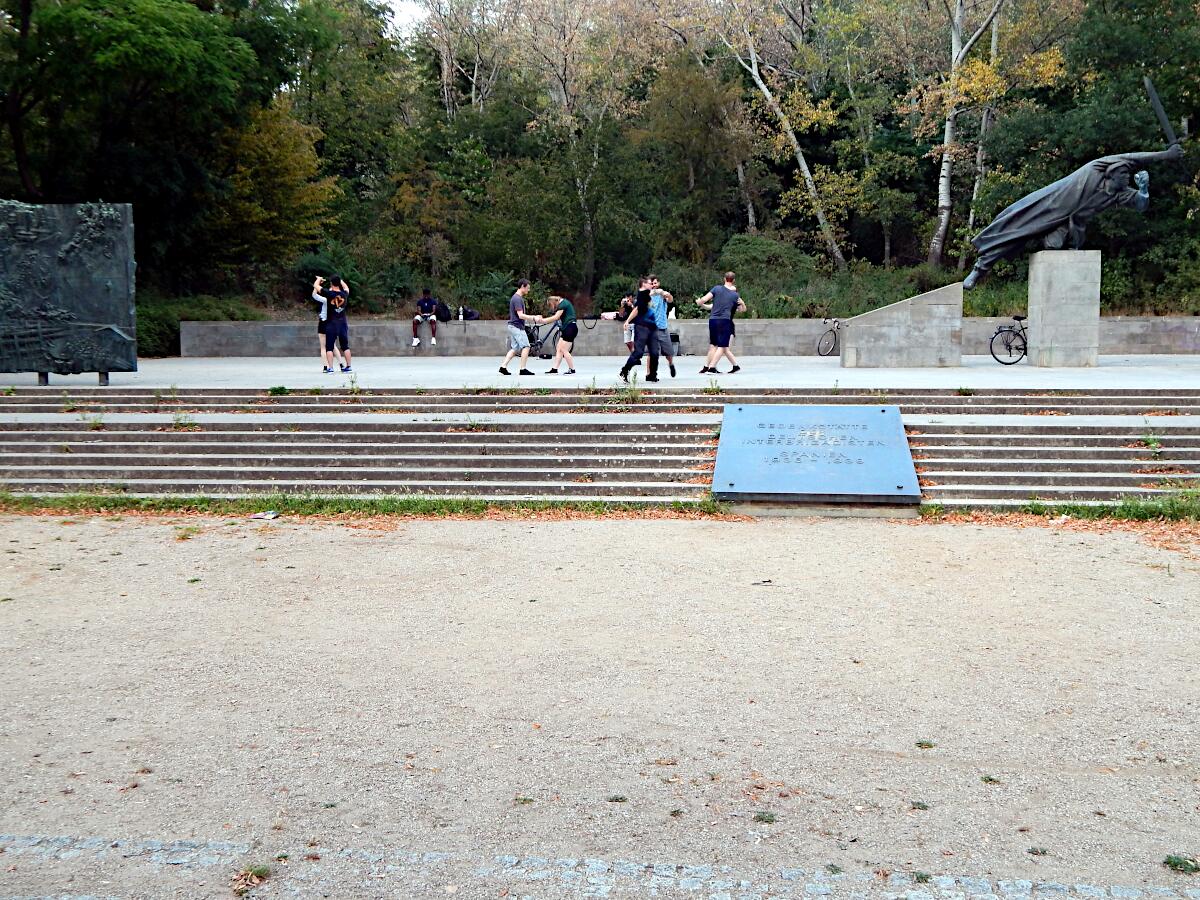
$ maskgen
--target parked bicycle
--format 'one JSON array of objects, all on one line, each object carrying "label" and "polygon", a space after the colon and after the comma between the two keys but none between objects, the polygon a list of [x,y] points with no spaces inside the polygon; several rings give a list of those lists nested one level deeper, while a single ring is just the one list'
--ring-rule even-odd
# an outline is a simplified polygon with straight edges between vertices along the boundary
[{"label": "parked bicycle", "polygon": [[1026,316],[1013,315],[1014,325],[999,325],[990,342],[990,353],[1001,365],[1012,365],[1017,363],[1026,356],[1027,348],[1027,332],[1024,323]]},{"label": "parked bicycle", "polygon": [[841,326],[841,320],[834,318],[824,318],[822,323],[828,325],[832,323],[831,327],[822,335],[817,344],[817,351],[820,356],[825,357],[832,355],[838,349],[839,339],[839,334]]}]

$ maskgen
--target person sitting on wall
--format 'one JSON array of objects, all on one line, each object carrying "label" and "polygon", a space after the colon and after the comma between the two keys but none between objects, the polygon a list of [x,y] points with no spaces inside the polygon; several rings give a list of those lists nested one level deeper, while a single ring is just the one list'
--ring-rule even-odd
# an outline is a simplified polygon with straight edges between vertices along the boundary
[{"label": "person sitting on wall", "polygon": [[412,344],[413,349],[419,347],[421,343],[418,332],[421,322],[428,322],[431,330],[431,346],[436,346],[437,325],[438,323],[436,315],[437,305],[437,299],[432,296],[430,288],[426,287],[422,290],[422,295],[417,302],[417,314],[413,317],[412,324],[413,339]]}]

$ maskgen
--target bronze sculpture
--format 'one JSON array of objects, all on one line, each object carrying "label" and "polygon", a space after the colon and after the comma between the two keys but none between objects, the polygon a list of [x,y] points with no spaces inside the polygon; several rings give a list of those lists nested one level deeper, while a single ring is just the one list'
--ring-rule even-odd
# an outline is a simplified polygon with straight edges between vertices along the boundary
[{"label": "bronze sculpture", "polygon": [[[1117,154],[1093,160],[1069,175],[1020,199],[998,214],[992,222],[970,241],[979,253],[974,267],[962,284],[965,289],[973,288],[995,262],[1016,256],[1030,240],[1040,239],[1044,249],[1081,249],[1087,224],[1097,214],[1113,206],[1128,206],[1143,212],[1149,205],[1149,175],[1144,169],[1134,173],[1135,168],[1146,163],[1177,159],[1182,156],[1182,149],[1176,140],[1166,151]],[[1136,189],[1130,186],[1131,174]]]}]

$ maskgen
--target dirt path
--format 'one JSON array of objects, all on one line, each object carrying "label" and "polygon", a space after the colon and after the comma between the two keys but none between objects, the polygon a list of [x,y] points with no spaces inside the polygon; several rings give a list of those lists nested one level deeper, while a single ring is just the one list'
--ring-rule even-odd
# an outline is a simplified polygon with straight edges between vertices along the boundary
[{"label": "dirt path", "polygon": [[[604,886],[618,864],[691,866],[732,877],[781,895],[789,866],[842,890],[832,871],[880,885],[917,873],[1200,889],[1200,877],[1175,875],[1160,865],[1165,855],[1200,851],[1200,654],[1196,640],[1200,562],[1121,534],[861,521],[693,522],[404,522],[392,530],[212,519],[5,517],[0,518],[0,766],[0,895],[69,892],[125,896],[229,896],[229,878],[243,863],[288,854],[254,896],[500,896],[506,866],[524,873],[512,896],[570,896]],[[608,883],[608,895],[641,895],[646,880]],[[528,877],[534,859],[576,874]]]}]

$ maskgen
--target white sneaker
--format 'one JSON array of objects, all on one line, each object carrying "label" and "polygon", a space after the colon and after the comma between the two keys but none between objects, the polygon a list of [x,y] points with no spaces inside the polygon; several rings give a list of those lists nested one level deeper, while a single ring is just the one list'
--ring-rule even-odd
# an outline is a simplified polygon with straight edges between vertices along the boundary
[{"label": "white sneaker", "polygon": [[412,347],[414,348],[419,347],[421,342],[419,338],[415,337],[413,338]]},{"label": "white sneaker", "polygon": [[436,346],[437,342],[436,337],[431,337],[431,346]]}]

